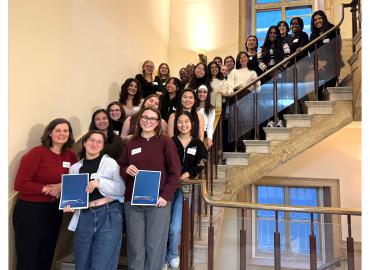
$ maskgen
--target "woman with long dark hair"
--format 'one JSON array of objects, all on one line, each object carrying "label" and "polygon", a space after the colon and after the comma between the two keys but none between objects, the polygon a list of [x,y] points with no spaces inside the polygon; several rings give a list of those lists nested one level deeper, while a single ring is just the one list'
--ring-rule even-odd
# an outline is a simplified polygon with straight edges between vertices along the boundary
[{"label": "woman with long dark hair", "polygon": [[[311,19],[311,31],[310,42],[323,34],[334,26],[333,24],[329,22],[326,15],[322,10],[318,10],[313,13]],[[319,70],[319,76],[320,78],[320,73],[324,73],[327,69],[334,69],[334,64],[337,58],[335,46],[333,48],[323,51],[319,54],[318,66]],[[336,38],[336,45],[340,54],[341,50],[341,40],[340,29],[338,28],[337,30],[333,31],[324,38],[320,39],[316,44],[317,49],[327,44],[332,40]],[[324,89],[327,87],[331,87],[336,86],[337,76],[335,76],[320,87],[318,93],[318,100],[325,100]],[[336,63],[341,67],[345,66],[344,65],[341,54],[339,58],[339,63]],[[312,46],[309,51],[313,52],[316,46]],[[333,63],[332,65],[328,65],[329,62]]]},{"label": "woman with long dark hair", "polygon": [[[181,172],[180,179],[183,180],[189,178],[195,178],[201,171],[204,167],[207,159],[207,151],[202,141],[197,138],[192,136],[191,133],[194,123],[191,113],[187,111],[183,111],[182,113],[178,114],[175,120],[176,125],[175,134],[172,138],[175,144],[181,165]],[[183,192],[179,187],[175,193],[172,201],[171,218],[167,247],[166,263],[170,265],[171,268],[177,268],[179,265],[179,248],[181,237],[182,211],[183,197]]]},{"label": "woman with long dark hair", "polygon": [[215,103],[215,94],[212,88],[210,81],[207,66],[203,63],[198,63],[195,67],[194,76],[186,88],[190,88],[194,91],[196,91],[200,85],[205,85],[208,89],[211,100],[211,103],[214,107]]},{"label": "woman with long dark hair", "polygon": [[169,117],[167,128],[167,133],[170,137],[174,137],[175,127],[175,119],[178,114],[184,111],[189,111],[192,115],[194,121],[194,125],[192,131],[192,136],[197,137],[203,141],[204,137],[204,120],[203,115],[199,112],[197,112],[197,106],[198,100],[195,93],[192,89],[188,88],[182,91],[180,98],[179,105],[175,113],[172,113]]},{"label": "woman with long dark hair", "polygon": [[[285,58],[290,55],[290,49],[288,44],[281,39],[280,32],[277,26],[270,26],[267,32],[266,37],[261,49],[258,53],[257,57],[259,64],[260,69],[264,72],[270,69],[279,63]],[[284,69],[288,65],[284,65],[279,68],[273,75],[284,70]],[[268,80],[268,78],[265,79]]]},{"label": "woman with long dark hair", "polygon": [[142,103],[143,99],[142,98],[142,89],[140,84],[139,81],[133,78],[129,78],[122,84],[120,94],[119,101],[123,107],[124,108],[126,117],[130,116],[138,112]]},{"label": "woman with long dark hair", "polygon": [[230,89],[228,84],[221,71],[221,66],[218,65],[215,61],[211,61],[207,66],[210,84],[215,95],[217,93],[226,94],[231,93],[233,89]]},{"label": "woman with long dark hair", "polygon": [[114,101],[107,105],[107,112],[109,112],[109,115],[113,130],[116,135],[120,135],[122,129],[123,123],[126,117],[125,114],[125,112],[121,104],[117,101]]},{"label": "woman with long dark hair", "polygon": [[179,79],[175,77],[170,77],[167,81],[165,88],[166,88],[164,94],[161,98],[161,112],[162,118],[166,121],[168,121],[169,115],[174,112],[175,112],[178,105],[180,89],[180,83],[181,83]]},{"label": "woman with long dark hair", "polygon": [[259,66],[257,57],[258,41],[257,37],[254,35],[249,35],[247,39],[245,45],[247,55],[249,60],[248,61],[248,68],[255,71],[259,77],[262,73],[263,73]]}]

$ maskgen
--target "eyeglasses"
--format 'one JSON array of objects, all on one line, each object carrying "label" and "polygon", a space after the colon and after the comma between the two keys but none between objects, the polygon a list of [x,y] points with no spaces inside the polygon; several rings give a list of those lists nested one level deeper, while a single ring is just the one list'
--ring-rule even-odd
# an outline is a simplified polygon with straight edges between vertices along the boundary
[{"label": "eyeglasses", "polygon": [[153,118],[145,116],[141,116],[141,120],[142,120],[149,123],[154,123],[159,120],[157,119],[159,118]]},{"label": "eyeglasses", "polygon": [[94,144],[94,143],[99,145],[104,144],[104,141],[100,140],[96,140],[92,138],[88,138],[87,141],[88,141]]}]

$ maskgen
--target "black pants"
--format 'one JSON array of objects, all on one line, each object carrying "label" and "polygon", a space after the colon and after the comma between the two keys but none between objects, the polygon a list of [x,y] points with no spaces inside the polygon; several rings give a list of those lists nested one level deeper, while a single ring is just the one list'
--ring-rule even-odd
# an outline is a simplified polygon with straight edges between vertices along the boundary
[{"label": "black pants", "polygon": [[13,224],[15,232],[15,241],[17,257],[17,270],[50,270],[57,241],[58,236],[63,214],[63,212],[58,209],[58,203],[29,202],[27,201],[18,200],[15,205],[13,216]]}]

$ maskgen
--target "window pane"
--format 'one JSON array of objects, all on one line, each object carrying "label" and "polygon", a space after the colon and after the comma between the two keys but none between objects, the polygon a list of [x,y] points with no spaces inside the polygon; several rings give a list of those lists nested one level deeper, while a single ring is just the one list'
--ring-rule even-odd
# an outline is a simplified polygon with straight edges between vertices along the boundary
[{"label": "window pane", "polygon": [[258,39],[260,45],[261,47],[263,43],[268,29],[271,25],[276,25],[281,19],[281,11],[279,10],[271,10],[267,11],[258,11],[256,14],[256,35]]},{"label": "window pane", "polygon": [[[265,251],[273,251],[274,246],[275,218],[275,212],[273,211],[257,210],[257,249]],[[263,204],[284,204],[284,188],[282,187],[261,186],[257,186],[257,202]],[[280,211],[278,215],[279,219],[278,229],[279,229],[281,240],[281,250],[284,251],[285,249],[285,236],[284,213]]]},{"label": "window pane", "polygon": [[286,10],[286,21],[287,21],[289,25],[290,23],[291,18],[296,17],[301,17],[304,23],[304,27],[303,31],[306,32],[310,37],[311,29],[311,22],[312,8],[308,6],[309,7],[290,8]]},{"label": "window pane", "polygon": [[[294,213],[290,213],[290,241],[292,250],[290,251],[294,254],[309,254],[309,246],[310,224],[310,213]],[[289,193],[290,201],[289,205],[294,206],[318,206],[318,190],[315,188],[289,188]],[[317,251],[320,255],[319,241],[318,224],[318,215],[314,213],[314,230],[316,237],[316,241]]]},{"label": "window pane", "polygon": [[256,3],[258,4],[273,3],[277,3],[281,1],[279,0],[257,0]]}]

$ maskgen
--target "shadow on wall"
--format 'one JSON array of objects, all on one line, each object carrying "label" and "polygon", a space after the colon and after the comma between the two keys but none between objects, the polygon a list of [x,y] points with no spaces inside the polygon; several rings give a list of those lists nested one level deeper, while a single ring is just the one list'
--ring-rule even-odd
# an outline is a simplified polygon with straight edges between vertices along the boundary
[{"label": "shadow on wall", "polygon": [[117,82],[113,82],[109,88],[108,97],[108,101],[107,106],[110,102],[114,101],[119,100],[120,86]]}]

